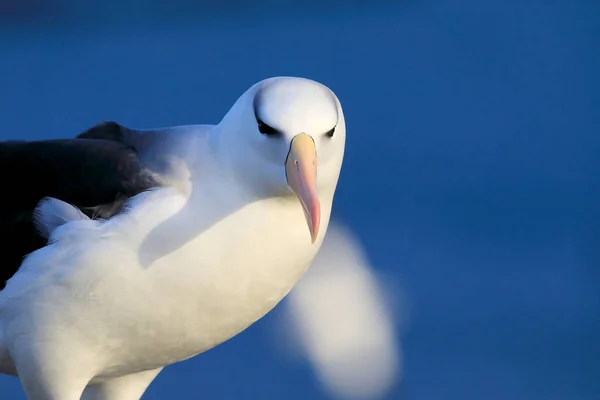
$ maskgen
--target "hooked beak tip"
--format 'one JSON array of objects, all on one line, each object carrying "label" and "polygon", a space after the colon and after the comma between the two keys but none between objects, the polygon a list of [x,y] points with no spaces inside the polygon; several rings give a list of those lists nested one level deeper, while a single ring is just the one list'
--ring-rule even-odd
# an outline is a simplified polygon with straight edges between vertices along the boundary
[{"label": "hooked beak tip", "polygon": [[315,146],[312,137],[306,134],[302,133],[295,136],[292,140],[285,167],[288,184],[295,193],[300,201],[302,205],[311,236],[311,243],[315,243],[318,237],[320,221],[320,204],[316,189],[316,183],[317,163]]}]

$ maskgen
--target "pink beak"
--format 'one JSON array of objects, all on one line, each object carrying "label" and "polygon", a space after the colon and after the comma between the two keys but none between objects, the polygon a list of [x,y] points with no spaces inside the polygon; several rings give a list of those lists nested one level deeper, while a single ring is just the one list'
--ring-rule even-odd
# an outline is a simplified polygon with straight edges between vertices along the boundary
[{"label": "pink beak", "polygon": [[311,235],[311,242],[314,243],[318,235],[320,220],[320,204],[316,189],[317,162],[315,146],[313,138],[303,132],[293,137],[285,165],[286,173],[288,184],[298,197],[303,207],[305,215]]}]

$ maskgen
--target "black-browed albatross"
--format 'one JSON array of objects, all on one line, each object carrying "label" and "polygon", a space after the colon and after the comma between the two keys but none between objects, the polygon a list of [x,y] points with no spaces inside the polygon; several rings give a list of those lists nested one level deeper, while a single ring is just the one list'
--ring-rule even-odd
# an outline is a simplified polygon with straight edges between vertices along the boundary
[{"label": "black-browed albatross", "polygon": [[1,228],[3,250],[9,261],[1,266],[6,286],[0,293],[0,373],[18,375],[29,400],[129,400],[138,399],[163,367],[204,352],[235,335],[269,312],[291,289],[311,263],[325,236],[344,153],[345,125],[341,104],[333,92],[322,84],[303,78],[281,77],[261,81],[246,90],[217,125],[194,125],[138,131],[115,123],[103,123],[71,139],[36,142],[7,142],[0,145],[0,165],[7,173],[10,196],[3,196]]}]

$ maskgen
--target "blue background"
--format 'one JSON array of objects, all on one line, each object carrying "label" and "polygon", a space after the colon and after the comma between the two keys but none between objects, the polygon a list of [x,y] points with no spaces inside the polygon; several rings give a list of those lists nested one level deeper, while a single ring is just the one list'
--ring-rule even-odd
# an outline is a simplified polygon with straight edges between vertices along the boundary
[{"label": "blue background", "polygon": [[[539,0],[455,1],[431,0],[370,3],[368,7],[354,2],[196,2],[177,0],[140,7],[133,1],[23,1],[14,9],[4,0],[0,2],[0,139],[17,138],[35,139],[71,136],[100,121],[109,119],[137,128],[196,123],[217,123],[236,98],[254,82],[274,75],[295,75],[319,80],[332,88],[343,102],[348,128],[347,152],[333,216],[357,232],[377,270],[403,283],[410,300],[410,320],[402,336],[404,371],[401,384],[389,394],[389,399],[600,399],[600,3],[596,1]],[[307,364],[289,362],[274,345],[271,329],[277,310],[237,337],[203,355],[166,369],[149,389],[144,399],[191,398],[214,399],[327,399]],[[24,399],[17,379],[0,376],[0,399]]]}]

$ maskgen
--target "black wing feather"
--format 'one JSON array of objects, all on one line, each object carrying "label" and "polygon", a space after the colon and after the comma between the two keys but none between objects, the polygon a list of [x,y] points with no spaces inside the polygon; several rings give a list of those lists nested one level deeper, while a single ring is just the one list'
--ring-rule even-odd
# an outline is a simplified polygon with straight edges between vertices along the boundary
[{"label": "black wing feather", "polygon": [[33,220],[33,211],[43,197],[54,197],[74,205],[91,218],[107,218],[119,212],[122,205],[127,199],[143,191],[159,185],[139,162],[136,150],[127,144],[126,135],[132,131],[113,122],[96,125],[72,139],[37,141],[16,141],[0,142],[0,169],[2,173],[0,201],[0,253],[2,257],[0,268],[0,290],[4,287],[6,281],[18,270],[24,256],[46,245],[46,241],[36,230]]}]

